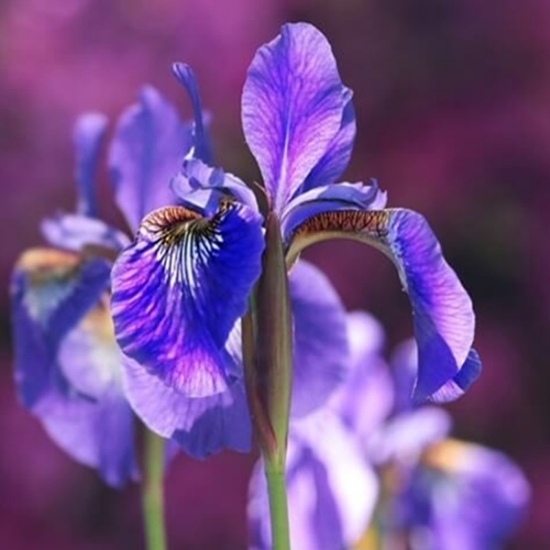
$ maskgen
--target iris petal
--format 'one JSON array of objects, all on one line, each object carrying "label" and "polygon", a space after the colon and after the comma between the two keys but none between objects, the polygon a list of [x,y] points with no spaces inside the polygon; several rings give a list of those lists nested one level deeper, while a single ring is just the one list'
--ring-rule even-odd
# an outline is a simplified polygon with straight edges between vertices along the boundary
[{"label": "iris petal", "polygon": [[176,203],[176,199],[169,186],[170,179],[177,173],[181,162],[193,145],[191,126],[182,123],[172,105],[152,87],[144,87],[140,93],[139,102],[128,108],[119,119],[109,153],[109,166],[117,204],[124,214],[131,229],[136,231],[142,218],[154,209]]},{"label": "iris petal", "polygon": [[314,266],[304,261],[300,261],[294,267],[289,276],[289,286],[294,322],[294,370],[291,413],[294,417],[306,415],[321,406],[345,378],[349,366],[345,311],[338,295],[326,276]]},{"label": "iris petal", "polygon": [[11,293],[12,305],[12,317],[15,345],[15,375],[20,398],[27,407],[31,407],[48,391],[54,387],[60,388],[64,383],[64,379],[57,368],[56,357],[61,341],[68,331],[75,327],[108,287],[110,267],[108,263],[100,259],[80,260],[76,255],[48,249],[33,249],[25,253],[17,263],[12,279]]},{"label": "iris petal", "polygon": [[97,215],[97,211],[96,196],[94,187],[95,175],[101,142],[107,127],[107,119],[104,115],[97,113],[87,113],[78,117],[74,131],[74,140],[76,152],[76,169],[75,178],[78,190],[78,204],[77,209],[78,213],[87,216],[93,216]]},{"label": "iris petal", "polygon": [[[378,488],[377,481],[354,438],[341,424],[336,417],[325,411],[321,411],[291,424],[289,439],[286,477],[289,512],[291,547],[303,550],[329,550],[353,547],[367,527],[375,505]],[[262,469],[258,465],[255,469],[249,487],[248,515],[251,528],[253,548],[259,550],[272,548],[266,485]]]},{"label": "iris petal", "polygon": [[355,112],[352,101],[352,90],[345,89],[344,101],[345,105],[343,112],[340,129],[330,143],[325,153],[307,177],[300,191],[305,192],[316,187],[332,183],[336,181],[343,173],[349,162],[351,155],[356,132]]},{"label": "iris petal", "polygon": [[386,193],[379,190],[378,183],[374,179],[370,186],[362,183],[345,183],[331,184],[315,188],[298,195],[289,202],[285,208],[281,222],[281,228],[284,238],[284,242],[288,244],[289,239],[295,229],[310,217],[319,213],[353,209],[362,210],[369,210],[385,208],[386,202]]},{"label": "iris petal", "polygon": [[459,372],[469,356],[474,334],[475,319],[470,299],[453,270],[449,267],[442,254],[440,245],[425,219],[417,213],[402,209],[389,209],[380,211],[347,211],[329,212],[313,216],[295,230],[288,254],[290,261],[307,245],[329,238],[350,238],[371,244],[386,254],[396,265],[401,281],[410,298],[413,310],[413,325],[418,348],[418,375],[413,396],[418,400],[428,399]]},{"label": "iris petal", "polygon": [[192,208],[199,208],[209,213],[216,209],[220,199],[229,196],[257,211],[258,206],[253,192],[245,183],[235,176],[218,168],[210,167],[199,159],[189,159],[184,161],[182,170],[171,182],[172,189],[181,200],[183,204]]},{"label": "iris petal", "polygon": [[170,386],[188,397],[203,397],[227,390],[226,358],[223,346],[236,320],[245,313],[249,292],[260,273],[263,238],[259,214],[233,201],[223,201],[214,216],[206,219],[196,212],[180,207],[160,209],[147,216],[142,223],[135,242],[119,256],[112,273],[112,309],[117,339],[124,352]]},{"label": "iris petal", "polygon": [[309,173],[323,156],[340,129],[343,115],[346,91],[341,82],[330,46],[324,35],[311,25],[302,23],[284,25],[278,37],[258,50],[249,68],[242,99],[242,122],[246,140],[259,165],[267,191],[273,200],[275,212],[280,213],[284,205],[303,183]]},{"label": "iris petal", "polygon": [[205,124],[203,118],[203,114],[197,82],[194,74],[192,70],[187,64],[181,63],[174,63],[172,68],[176,77],[185,88],[188,94],[192,104],[194,119],[193,139],[194,143],[193,148],[190,152],[194,158],[198,158],[207,163],[212,162],[212,155],[211,146],[208,134],[205,128]]},{"label": "iris petal", "polygon": [[191,456],[201,459],[227,448],[242,452],[249,452],[251,445],[251,430],[250,417],[242,383],[236,380],[226,391],[199,399],[186,397],[177,391],[169,387],[159,378],[150,374],[141,366],[126,356],[124,362],[124,380],[125,392],[132,407],[149,428],[164,437],[171,438]]}]

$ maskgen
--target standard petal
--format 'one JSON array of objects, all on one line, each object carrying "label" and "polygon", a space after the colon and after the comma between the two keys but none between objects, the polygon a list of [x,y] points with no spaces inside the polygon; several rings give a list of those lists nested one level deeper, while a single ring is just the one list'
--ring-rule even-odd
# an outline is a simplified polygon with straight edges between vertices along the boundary
[{"label": "standard petal", "polygon": [[166,438],[171,438],[191,456],[201,459],[225,449],[231,449],[242,452],[248,452],[251,447],[251,424],[243,384],[237,380],[224,392],[204,398],[189,398],[169,387],[157,377],[148,373],[143,367],[128,357],[124,357],[124,384],[127,397],[135,412],[151,430]]},{"label": "standard petal", "polygon": [[[332,550],[352,547],[367,528],[375,505],[378,489],[376,477],[364,459],[355,439],[348,433],[333,415],[322,412],[310,416],[292,424],[289,440],[287,467],[287,488],[289,512],[291,547],[302,550]],[[250,481],[248,513],[252,536],[252,549],[257,550],[266,550],[272,547],[265,479],[259,463]]]},{"label": "standard petal", "polygon": [[295,230],[287,255],[290,262],[308,245],[331,238],[349,238],[370,244],[385,253],[396,265],[401,281],[410,298],[413,310],[413,325],[418,348],[418,373],[414,394],[415,400],[426,400],[457,375],[469,357],[474,335],[475,318],[470,298],[454,272],[444,259],[439,243],[425,219],[417,213],[403,209],[389,209],[380,211],[344,211],[330,212],[314,215]]},{"label": "standard petal", "polygon": [[135,232],[144,216],[156,208],[176,204],[176,199],[169,185],[170,180],[178,171],[183,158],[193,146],[192,131],[191,127],[182,123],[172,105],[153,88],[148,86],[142,89],[138,103],[131,106],[123,113],[118,122],[109,152],[109,167],[117,204],[125,216],[130,228]]},{"label": "standard petal", "polygon": [[330,45],[322,33],[310,24],[298,23],[284,25],[279,36],[258,50],[249,68],[242,99],[242,122],[246,140],[259,165],[267,191],[272,199],[275,211],[280,213],[285,204],[304,182],[308,174],[320,160],[339,131],[342,123],[345,100],[347,93],[341,82]]},{"label": "standard petal", "polygon": [[184,86],[188,94],[192,104],[194,120],[193,135],[193,147],[189,154],[194,158],[200,159],[206,163],[212,163],[212,151],[209,136],[206,130],[203,118],[203,113],[197,81],[192,70],[187,64],[181,63],[174,63],[172,67],[174,73],[179,82]]},{"label": "standard petal", "polygon": [[124,352],[170,386],[188,397],[203,397],[226,391],[228,382],[224,347],[226,339],[236,320],[245,313],[249,293],[261,270],[261,254],[264,247],[260,216],[255,212],[233,201],[223,201],[213,217],[205,218],[196,212],[180,207],[160,209],[150,214],[142,223],[135,242],[120,255],[114,266],[112,276],[112,311],[117,339]]},{"label": "standard petal", "polygon": [[19,396],[25,406],[32,407],[43,395],[54,387],[61,388],[66,381],[57,366],[57,355],[62,338],[78,323],[108,288],[110,268],[108,263],[100,259],[80,260],[76,255],[48,249],[33,249],[25,253],[17,263],[12,279],[11,293],[12,305],[12,320],[15,345],[15,374]]},{"label": "standard petal", "polygon": [[182,171],[172,180],[171,185],[174,192],[181,200],[183,204],[192,208],[198,208],[208,213],[215,211],[220,200],[224,197],[232,197],[254,210],[259,210],[257,202],[253,191],[237,177],[218,168],[210,167],[199,159],[190,159],[183,162]]},{"label": "standard petal", "polygon": [[294,322],[294,370],[291,412],[292,416],[297,417],[305,415],[321,406],[338,387],[346,377],[349,366],[347,332],[346,327],[346,314],[338,295],[326,276],[313,265],[304,261],[299,261],[289,274],[289,286]]},{"label": "standard petal", "polygon": [[351,155],[356,132],[355,112],[352,101],[352,91],[346,88],[344,97],[345,105],[342,117],[340,129],[330,143],[324,155],[309,174],[306,179],[301,189],[302,193],[314,188],[332,183],[339,179],[349,162]]},{"label": "standard petal", "polygon": [[97,113],[87,113],[78,117],[74,130],[74,139],[76,154],[75,179],[77,184],[78,196],[77,212],[82,215],[87,216],[97,216],[97,210],[95,186],[95,179],[97,164],[101,142],[106,130],[108,121],[104,115]]}]

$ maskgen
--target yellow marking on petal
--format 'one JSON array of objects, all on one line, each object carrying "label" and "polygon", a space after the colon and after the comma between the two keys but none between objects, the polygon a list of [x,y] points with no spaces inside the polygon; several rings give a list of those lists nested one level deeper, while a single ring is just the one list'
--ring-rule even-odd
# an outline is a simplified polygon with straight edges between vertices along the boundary
[{"label": "yellow marking on petal", "polygon": [[24,252],[19,258],[16,264],[16,269],[31,273],[36,271],[53,269],[58,268],[73,268],[78,262],[78,255],[74,253],[61,251],[55,249],[45,248],[33,248]]},{"label": "yellow marking on petal", "polygon": [[467,444],[454,439],[448,439],[432,445],[422,454],[422,462],[430,467],[447,472],[455,471],[458,467],[466,462],[469,448]]},{"label": "yellow marking on petal", "polygon": [[80,323],[79,328],[93,334],[105,344],[115,344],[114,327],[109,308],[109,296],[106,292],[100,299],[100,301],[91,309]]}]

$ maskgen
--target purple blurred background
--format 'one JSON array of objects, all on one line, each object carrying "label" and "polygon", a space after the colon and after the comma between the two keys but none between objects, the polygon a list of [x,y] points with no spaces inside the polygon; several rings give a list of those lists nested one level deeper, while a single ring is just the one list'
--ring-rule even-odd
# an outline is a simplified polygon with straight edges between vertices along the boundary
[{"label": "purple blurred background", "polygon": [[[73,204],[71,125],[79,112],[95,108],[115,118],[144,82],[155,85],[189,117],[189,105],[169,70],[176,59],[192,64],[199,78],[204,104],[213,114],[212,134],[218,163],[249,181],[259,177],[240,130],[240,95],[246,70],[257,46],[273,38],[284,21],[307,20],[317,25],[331,40],[344,82],[355,91],[359,138],[345,179],[352,181],[376,177],[389,194],[390,205],[408,206],[425,214],[442,242],[447,257],[473,296],[478,316],[477,347],[484,362],[484,375],[466,397],[449,407],[457,422],[455,435],[505,451],[523,467],[534,489],[532,506],[510,549],[547,549],[550,542],[550,412],[549,387],[550,257],[547,253],[550,203],[550,4],[547,0],[338,0],[224,0],[57,0],[4,0],[0,4],[0,179],[3,201],[0,285],[7,290],[11,267],[22,249],[41,243],[37,225],[43,217]],[[91,471],[72,462],[50,442],[38,422],[17,404],[11,375],[8,294],[1,296],[0,445],[0,547],[21,550],[40,548],[126,549],[143,547],[137,487],[118,493],[105,488]],[[169,474],[167,510],[172,549],[244,549],[246,537],[245,509],[247,480],[254,457],[226,454],[201,463],[180,457]],[[411,332],[409,308],[391,265],[378,254],[341,241],[313,249],[308,257],[328,272],[349,308],[367,308],[381,320],[388,331],[388,350]],[[107,174],[102,174],[102,195],[108,196]],[[106,208],[107,219],[117,214]]]}]

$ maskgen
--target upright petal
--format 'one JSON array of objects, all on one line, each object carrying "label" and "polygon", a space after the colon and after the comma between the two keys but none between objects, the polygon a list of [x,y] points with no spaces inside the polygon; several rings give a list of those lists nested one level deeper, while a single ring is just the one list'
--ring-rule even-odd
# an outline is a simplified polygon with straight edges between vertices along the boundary
[{"label": "upright petal", "polygon": [[62,339],[85,315],[108,287],[110,268],[108,263],[99,259],[80,260],[76,255],[48,249],[34,249],[26,252],[19,260],[14,271],[11,289],[13,330],[15,343],[15,375],[20,398],[26,407],[33,407],[42,396],[54,387],[61,390],[67,382],[57,366],[57,355]]},{"label": "upright petal", "polygon": [[205,125],[198,86],[195,76],[191,68],[187,64],[181,63],[174,63],[172,67],[174,74],[179,81],[185,88],[188,94],[192,104],[194,120],[193,133],[193,144],[192,149],[188,154],[207,163],[212,163],[212,151],[209,136],[206,130]]},{"label": "upright petal", "polygon": [[346,326],[346,314],[338,295],[326,276],[312,264],[300,260],[289,274],[289,286],[294,322],[294,372],[291,411],[293,417],[303,416],[320,407],[339,386],[347,375],[349,366],[348,345]]},{"label": "upright petal", "polygon": [[323,34],[310,24],[297,23],[284,25],[279,36],[258,50],[249,69],[242,96],[242,122],[246,140],[259,165],[267,191],[273,202],[275,211],[280,213],[285,204],[304,182],[307,176],[325,154],[329,146],[341,128],[347,93],[341,82],[331,48]]},{"label": "upright petal", "polygon": [[290,262],[305,246],[331,238],[349,238],[370,244],[385,253],[396,265],[401,281],[410,298],[413,310],[413,321],[415,336],[418,346],[418,374],[413,395],[418,400],[428,399],[466,367],[462,384],[468,386],[480,369],[470,354],[474,333],[475,319],[470,299],[453,270],[449,267],[442,254],[440,245],[425,219],[417,213],[402,209],[389,209],[381,211],[348,211],[328,212],[312,216],[295,230],[288,253]]},{"label": "upright petal", "polygon": [[344,98],[345,105],[339,130],[332,140],[323,156],[308,175],[300,191],[305,192],[313,188],[329,184],[335,182],[342,174],[348,165],[351,155],[356,132],[355,112],[352,101],[353,92],[346,88]]},{"label": "upright petal", "polygon": [[109,153],[109,166],[117,204],[125,216],[130,228],[135,231],[143,217],[154,209],[175,204],[176,200],[169,186],[170,179],[178,172],[181,162],[193,145],[192,132],[191,128],[181,122],[173,106],[152,87],[147,86],[142,89],[139,98],[139,102],[129,107],[119,119]]},{"label": "upright petal", "polygon": [[249,412],[242,382],[236,381],[224,392],[201,398],[189,398],[167,385],[158,377],[150,374],[141,366],[130,358],[124,357],[124,379],[125,393],[135,412],[151,430],[166,438],[172,438],[188,455],[201,459],[225,449],[230,449],[242,452],[250,452],[252,433]]},{"label": "upright petal", "polygon": [[112,309],[117,339],[124,352],[146,368],[148,372],[159,377],[169,386],[188,397],[203,397],[227,391],[228,380],[224,344],[235,321],[245,313],[249,293],[260,273],[263,242],[260,215],[235,201],[222,201],[216,214],[208,218],[181,206],[157,210],[145,218],[141,225],[135,242],[119,256],[112,273]]},{"label": "upright petal", "polygon": [[78,117],[74,131],[74,140],[76,152],[76,160],[75,179],[77,184],[78,196],[77,212],[82,215],[87,216],[97,216],[97,210],[95,184],[95,179],[97,164],[101,142],[106,130],[108,121],[104,115],[97,113],[87,113]]}]

